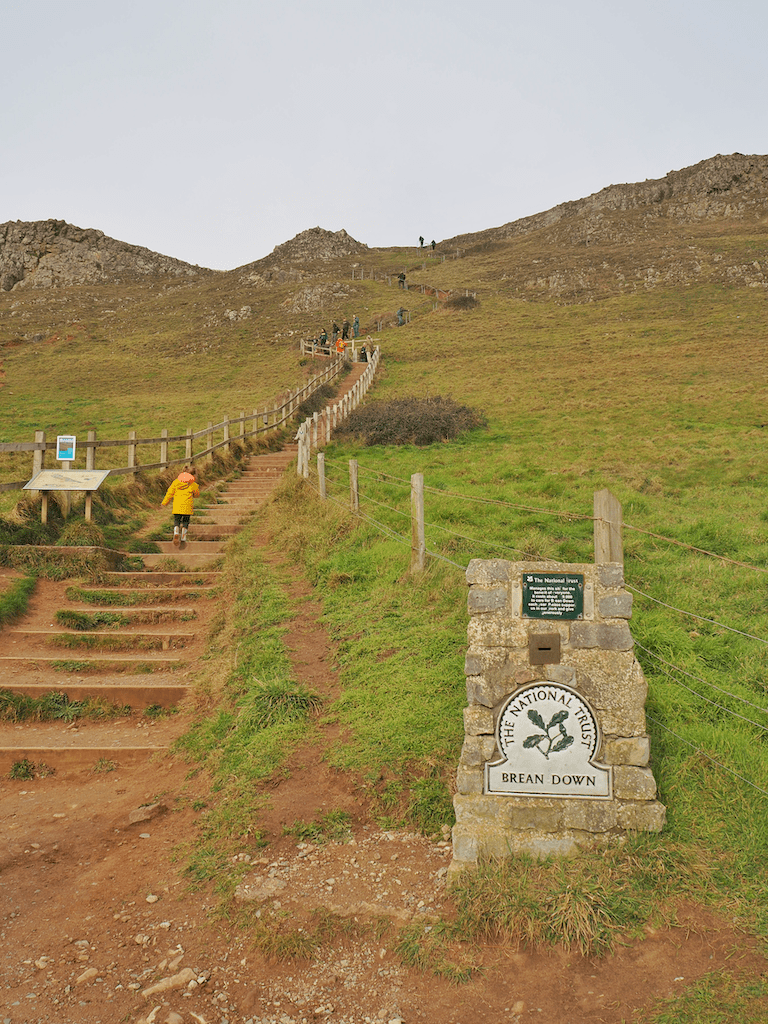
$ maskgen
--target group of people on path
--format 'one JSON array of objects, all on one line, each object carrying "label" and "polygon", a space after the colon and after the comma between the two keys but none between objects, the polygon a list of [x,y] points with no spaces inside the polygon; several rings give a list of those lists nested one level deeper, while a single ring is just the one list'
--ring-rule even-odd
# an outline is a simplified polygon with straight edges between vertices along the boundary
[{"label": "group of people on path", "polygon": [[343,353],[346,347],[346,343],[350,338],[350,334],[356,340],[359,336],[360,325],[359,317],[356,313],[351,323],[348,318],[343,319],[341,329],[334,319],[331,330],[331,339],[329,343],[329,335],[325,328],[321,328],[316,338],[310,339],[314,349],[329,355],[332,348],[339,353]]}]

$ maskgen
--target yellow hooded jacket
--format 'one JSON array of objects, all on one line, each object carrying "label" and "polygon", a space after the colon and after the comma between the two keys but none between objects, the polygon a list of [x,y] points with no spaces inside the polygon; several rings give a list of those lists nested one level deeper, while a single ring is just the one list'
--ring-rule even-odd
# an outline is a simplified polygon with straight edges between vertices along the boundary
[{"label": "yellow hooded jacket", "polygon": [[174,514],[191,515],[193,511],[195,497],[199,496],[199,486],[194,480],[188,481],[182,481],[178,478],[171,483],[161,505],[166,505],[173,498],[172,510]]}]

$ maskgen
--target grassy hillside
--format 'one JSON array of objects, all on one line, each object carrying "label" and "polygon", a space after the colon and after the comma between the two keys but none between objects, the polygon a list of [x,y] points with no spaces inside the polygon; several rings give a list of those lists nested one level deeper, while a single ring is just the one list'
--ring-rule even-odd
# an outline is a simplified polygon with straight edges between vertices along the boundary
[{"label": "grassy hillside", "polygon": [[[68,294],[0,293],[0,341],[5,372],[0,428],[2,439],[28,439],[36,427],[77,432],[96,427],[101,437],[204,422],[260,404],[301,377],[295,340],[355,312],[384,352],[384,366],[368,401],[411,395],[448,395],[483,412],[489,425],[457,441],[424,449],[373,447],[336,441],[325,451],[331,501],[322,507],[309,487],[291,478],[270,514],[277,539],[313,579],[339,647],[345,695],[330,712],[348,727],[331,760],[361,777],[382,816],[431,830],[450,819],[452,779],[463,735],[466,565],[471,557],[548,558],[573,561],[592,559],[592,495],[608,486],[624,504],[626,579],[636,599],[631,627],[650,686],[648,707],[655,774],[670,817],[661,837],[642,837],[631,849],[659,866],[657,903],[666,908],[680,895],[716,906],[762,937],[768,934],[764,865],[766,844],[768,641],[765,377],[766,294],[763,288],[728,284],[723,267],[747,267],[767,256],[765,225],[750,222],[659,233],[593,248],[583,269],[604,285],[575,301],[534,283],[529,302],[521,294],[541,263],[576,273],[587,256],[545,233],[467,249],[458,260],[408,250],[372,251],[363,258],[295,263],[282,283],[255,282],[249,267],[180,288],[90,288]],[[416,581],[408,576],[409,478],[417,470],[425,475],[429,571]],[[642,284],[646,268],[662,258],[679,263],[694,244],[700,271],[677,282]],[[477,306],[466,311],[421,294],[419,283],[476,294]],[[351,276],[354,262],[368,270],[407,271],[410,291]],[[357,520],[347,513],[347,461],[359,460],[363,507]],[[411,324],[396,328],[394,313],[401,303],[411,311]],[[613,884],[597,861],[588,867],[609,891]],[[232,320],[225,314],[247,306],[252,315]],[[238,645],[228,636],[219,657]],[[257,623],[241,627],[255,637]]]}]

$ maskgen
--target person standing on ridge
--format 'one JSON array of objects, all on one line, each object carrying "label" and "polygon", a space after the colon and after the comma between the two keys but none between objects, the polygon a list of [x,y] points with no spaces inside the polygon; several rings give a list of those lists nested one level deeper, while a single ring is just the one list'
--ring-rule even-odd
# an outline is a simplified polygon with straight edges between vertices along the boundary
[{"label": "person standing on ridge", "polygon": [[348,340],[349,337],[350,325],[349,319],[345,317],[342,326],[342,340]]},{"label": "person standing on ridge", "polygon": [[353,320],[353,335],[356,340],[359,336],[359,316],[355,313]]},{"label": "person standing on ridge", "polygon": [[174,525],[173,544],[178,547],[186,544],[189,521],[194,508],[194,498],[199,496],[200,491],[193,474],[189,471],[190,467],[185,466],[183,471],[179,475],[170,485],[161,504],[164,506],[173,501],[172,509],[174,516]]}]

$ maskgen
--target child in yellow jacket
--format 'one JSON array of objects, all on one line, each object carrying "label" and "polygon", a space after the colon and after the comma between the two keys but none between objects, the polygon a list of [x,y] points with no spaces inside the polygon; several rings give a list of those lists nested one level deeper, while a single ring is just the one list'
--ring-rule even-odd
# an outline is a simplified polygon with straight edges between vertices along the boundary
[{"label": "child in yellow jacket", "polygon": [[186,542],[189,522],[194,506],[194,498],[199,496],[200,491],[193,474],[186,467],[171,484],[162,502],[163,506],[167,505],[169,501],[173,501],[172,509],[174,516],[174,529],[173,542],[175,546]]}]

